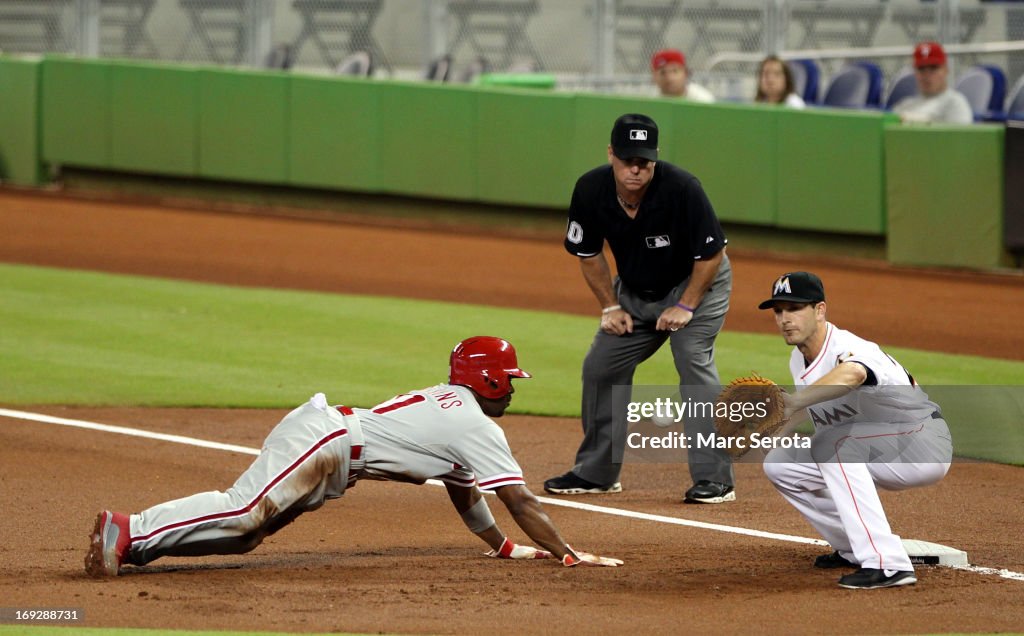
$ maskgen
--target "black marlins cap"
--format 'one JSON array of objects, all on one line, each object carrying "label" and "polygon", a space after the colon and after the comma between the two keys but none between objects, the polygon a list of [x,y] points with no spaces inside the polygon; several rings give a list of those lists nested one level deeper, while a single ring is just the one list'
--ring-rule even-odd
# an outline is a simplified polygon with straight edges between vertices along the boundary
[{"label": "black marlins cap", "polygon": [[652,161],[656,161],[658,157],[658,128],[654,120],[643,114],[626,114],[621,116],[615,121],[611,134],[611,143],[613,154],[620,159],[629,159],[638,157]]},{"label": "black marlins cap", "polygon": [[819,277],[812,273],[800,271],[783,274],[774,282],[772,290],[772,297],[758,305],[761,310],[772,308],[777,301],[786,301],[798,303],[816,303],[825,301],[825,295],[822,282]]}]

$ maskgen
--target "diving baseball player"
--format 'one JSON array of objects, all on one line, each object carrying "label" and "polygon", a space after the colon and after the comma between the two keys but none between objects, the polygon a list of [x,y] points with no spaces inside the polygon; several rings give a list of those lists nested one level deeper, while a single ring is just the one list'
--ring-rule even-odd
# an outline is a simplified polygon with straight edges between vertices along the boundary
[{"label": "diving baseball player", "polygon": [[[269,434],[258,457],[229,490],[206,492],[163,503],[131,515],[104,511],[97,515],[84,568],[92,576],[116,576],[123,564],[142,566],[164,556],[193,556],[246,553],[306,511],[318,509],[326,500],[340,497],[360,479],[392,480],[421,484],[432,477],[443,481],[453,504],[468,528],[491,547],[488,557],[518,559],[558,558],[563,565],[621,566],[620,560],[587,554],[569,547],[527,486],[500,427],[490,418],[503,416],[514,392],[511,379],[531,377],[519,367],[515,350],[509,342],[495,337],[472,337],[458,344],[449,357],[449,383],[403,394],[369,409],[330,406],[322,392],[289,413]],[[480,490],[493,490],[519,525],[543,550],[513,543],[498,527]]]},{"label": "diving baseball player", "polygon": [[778,434],[785,435],[798,423],[810,419],[816,428],[809,448],[775,448],[765,457],[764,470],[775,487],[827,540],[835,552],[815,559],[816,568],[850,567],[859,569],[838,579],[841,588],[866,589],[911,585],[917,581],[910,559],[899,537],[891,531],[876,488],[899,490],[936,483],[946,475],[952,458],[951,436],[939,408],[898,362],[874,344],[827,322],[824,286],[816,275],[806,272],[791,272],[775,280],[772,297],[759,305],[760,309],[772,309],[778,327],[787,344],[794,345],[789,367],[797,390],[786,398],[786,413],[791,422]]}]

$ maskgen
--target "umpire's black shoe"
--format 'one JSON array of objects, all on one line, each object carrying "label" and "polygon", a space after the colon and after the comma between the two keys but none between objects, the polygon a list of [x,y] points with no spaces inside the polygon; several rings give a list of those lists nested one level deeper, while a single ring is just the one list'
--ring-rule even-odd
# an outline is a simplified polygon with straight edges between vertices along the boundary
[{"label": "umpire's black shoe", "polygon": [[859,564],[852,562],[841,556],[838,551],[834,551],[833,553],[816,557],[814,561],[814,567],[824,569],[832,569],[846,567],[859,568]]},{"label": "umpire's black shoe", "polygon": [[861,568],[856,572],[842,576],[838,583],[840,587],[851,589],[871,589],[911,585],[915,584],[917,580],[913,571],[886,570],[869,568]]},{"label": "umpire's black shoe", "polygon": [[714,504],[732,501],[736,499],[735,491],[733,486],[721,483],[704,480],[700,480],[685,492],[684,503],[703,503]]},{"label": "umpire's black shoe", "polygon": [[585,480],[571,471],[560,476],[549,479],[544,482],[544,490],[549,493],[559,495],[594,494],[617,493],[622,491],[621,482],[616,482],[608,486],[602,486]]}]

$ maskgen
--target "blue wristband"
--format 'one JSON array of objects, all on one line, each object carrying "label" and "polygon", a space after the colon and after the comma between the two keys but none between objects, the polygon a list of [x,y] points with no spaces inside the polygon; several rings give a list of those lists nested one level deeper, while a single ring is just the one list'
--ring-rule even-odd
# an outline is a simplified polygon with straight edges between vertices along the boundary
[{"label": "blue wristband", "polygon": [[695,308],[693,308],[680,302],[676,303],[676,307],[678,307],[690,312],[691,313],[695,313]]}]

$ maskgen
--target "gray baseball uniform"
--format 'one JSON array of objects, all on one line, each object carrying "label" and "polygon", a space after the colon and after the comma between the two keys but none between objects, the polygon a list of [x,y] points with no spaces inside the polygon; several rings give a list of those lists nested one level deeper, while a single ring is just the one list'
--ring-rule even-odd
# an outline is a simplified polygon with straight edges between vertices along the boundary
[{"label": "gray baseball uniform", "polygon": [[482,412],[470,388],[443,384],[397,396],[369,410],[329,406],[322,392],[289,413],[269,434],[258,457],[227,491],[202,493],[157,505],[129,517],[131,541],[126,561],[140,566],[161,557],[245,553],[304,512],[319,508],[326,500],[340,497],[361,478],[422,483],[433,477],[468,488],[475,483],[483,490],[525,482],[501,428]]}]

